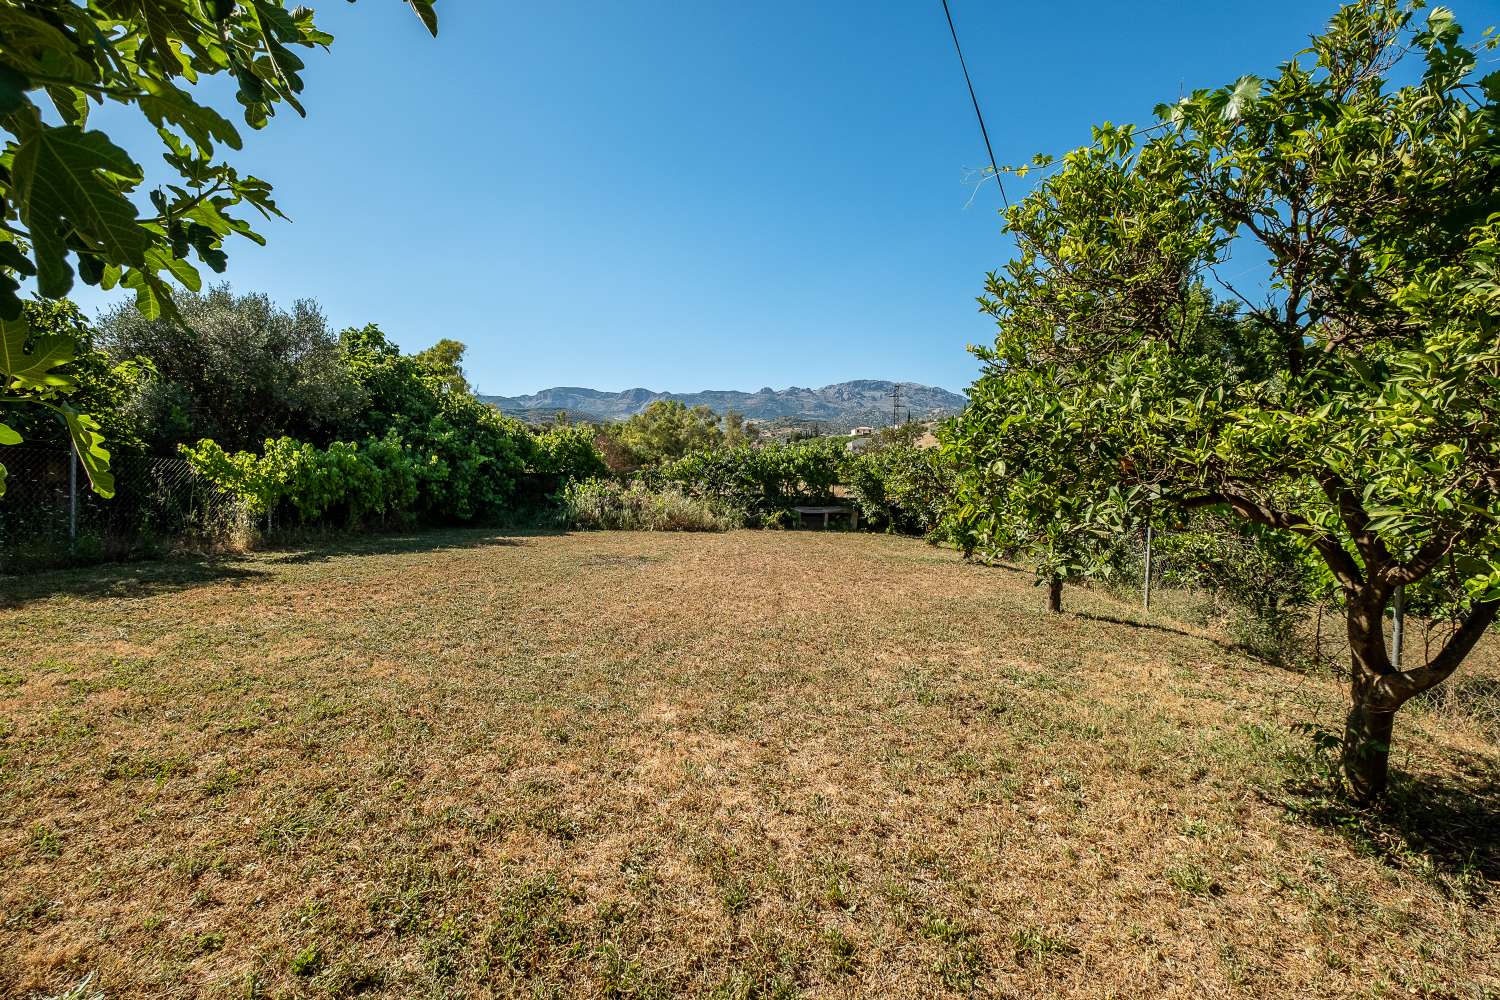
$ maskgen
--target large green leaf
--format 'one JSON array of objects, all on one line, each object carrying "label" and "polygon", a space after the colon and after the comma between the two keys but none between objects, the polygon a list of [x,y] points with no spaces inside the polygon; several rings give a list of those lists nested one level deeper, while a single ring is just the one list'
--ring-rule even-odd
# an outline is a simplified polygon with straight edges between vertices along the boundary
[{"label": "large green leaf", "polygon": [[153,124],[162,129],[167,122],[177,126],[191,139],[205,158],[213,154],[215,140],[237,150],[241,148],[242,142],[240,135],[231,123],[216,111],[197,103],[185,92],[167,82],[150,82],[145,85],[154,92],[139,98],[140,109]]},{"label": "large green leaf", "polygon": [[1231,121],[1239,118],[1247,107],[1259,97],[1262,87],[1262,79],[1253,75],[1246,75],[1239,78],[1229,93],[1222,112],[1224,119]]},{"label": "large green leaf", "polygon": [[409,4],[433,37],[437,37],[438,29],[437,18],[434,8],[434,0],[408,0]]},{"label": "large green leaf", "polygon": [[87,414],[80,413],[66,404],[60,407],[64,417],[77,454],[95,492],[104,498],[112,498],[115,492],[113,476],[109,468],[110,452],[103,447],[104,442],[99,423]]},{"label": "large green leaf", "polygon": [[22,436],[12,428],[3,423],[0,423],[0,445],[16,445],[22,443]]},{"label": "large green leaf", "polygon": [[0,369],[9,379],[29,385],[62,388],[72,385],[71,378],[56,373],[52,370],[73,360],[76,355],[76,344],[68,337],[53,334],[32,336],[30,324],[23,317],[12,320],[0,319]]},{"label": "large green leaf", "polygon": [[111,263],[141,265],[153,238],[139,224],[134,206],[122,191],[122,183],[132,185],[142,178],[141,168],[100,132],[65,126],[38,128],[24,140],[15,155],[12,167],[13,185],[21,217],[31,234],[37,266],[38,289],[44,297],[62,297],[72,286],[72,271],[66,260],[66,231],[72,229]]}]

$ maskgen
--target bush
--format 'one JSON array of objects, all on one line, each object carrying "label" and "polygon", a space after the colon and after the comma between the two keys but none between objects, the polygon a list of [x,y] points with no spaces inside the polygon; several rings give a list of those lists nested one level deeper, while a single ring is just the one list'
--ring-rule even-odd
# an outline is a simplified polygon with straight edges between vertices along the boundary
[{"label": "bush", "polygon": [[407,522],[412,518],[425,474],[419,461],[404,449],[400,439],[393,436],[361,443],[335,442],[325,450],[285,437],[267,440],[262,455],[242,451],[230,454],[208,438],[180,449],[196,473],[208,482],[231,493],[248,514],[259,517],[289,504],[302,524],[332,522],[354,527],[374,520]]},{"label": "bush", "polygon": [[610,471],[596,440],[597,433],[592,427],[581,425],[555,425],[536,435],[535,471],[541,475],[556,477],[561,482],[603,477]]},{"label": "bush", "polygon": [[287,437],[268,439],[260,455],[245,451],[230,453],[208,438],[180,450],[200,478],[232,494],[250,515],[259,517],[289,508],[301,524],[332,524],[353,527],[375,524],[407,524],[419,518],[437,522],[467,521],[508,510],[516,497],[518,485],[535,451],[523,426],[490,411],[473,413],[470,421],[451,421],[440,415],[417,433],[417,442],[408,441],[394,431],[358,442],[334,442],[325,449]]},{"label": "bush", "polygon": [[870,525],[893,533],[924,536],[935,540],[942,535],[953,492],[953,477],[937,449],[918,449],[911,444],[897,442],[849,458],[845,465],[844,480],[850,497]]},{"label": "bush", "polygon": [[650,484],[669,487],[711,503],[716,509],[737,512],[755,523],[762,523],[799,505],[825,503],[834,499],[833,488],[840,482],[846,444],[840,439],[816,439],[800,442],[694,452],[678,460],[642,474]]},{"label": "bush", "polygon": [[603,478],[566,483],[559,494],[560,517],[564,525],[572,528],[589,529],[669,531],[722,531],[741,526],[744,520],[735,513],[726,511],[703,499],[689,496],[673,488],[655,489],[639,479],[626,486]]}]

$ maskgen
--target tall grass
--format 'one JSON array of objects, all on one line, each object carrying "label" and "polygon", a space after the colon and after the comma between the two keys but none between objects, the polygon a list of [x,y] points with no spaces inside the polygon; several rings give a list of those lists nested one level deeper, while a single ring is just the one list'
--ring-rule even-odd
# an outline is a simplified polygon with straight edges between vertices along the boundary
[{"label": "tall grass", "polygon": [[691,497],[673,488],[653,489],[639,481],[624,485],[608,480],[591,479],[566,484],[558,496],[561,522],[567,527],[585,529],[665,531],[724,531],[743,526],[743,514],[721,509],[707,501]]}]

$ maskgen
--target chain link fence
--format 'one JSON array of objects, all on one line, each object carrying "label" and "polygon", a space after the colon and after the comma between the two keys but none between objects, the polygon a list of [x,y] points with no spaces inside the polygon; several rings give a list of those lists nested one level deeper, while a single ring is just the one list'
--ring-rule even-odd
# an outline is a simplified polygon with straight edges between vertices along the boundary
[{"label": "chain link fence", "polygon": [[153,555],[187,540],[217,535],[234,515],[233,499],[225,492],[200,480],[183,459],[118,454],[110,461],[116,492],[112,499],[104,499],[92,491],[85,473],[72,451],[16,447],[0,449],[0,460],[7,470],[6,489],[0,500],[0,574],[10,574],[71,563]]}]

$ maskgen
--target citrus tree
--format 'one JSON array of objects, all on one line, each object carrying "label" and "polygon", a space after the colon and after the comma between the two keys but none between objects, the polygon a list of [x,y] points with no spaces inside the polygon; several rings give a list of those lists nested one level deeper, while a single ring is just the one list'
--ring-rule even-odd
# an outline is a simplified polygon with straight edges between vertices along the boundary
[{"label": "citrus tree", "polygon": [[[1325,31],[1267,81],[1250,76],[1162,107],[1152,128],[1100,126],[1087,147],[1033,165],[1051,171],[1005,217],[1018,255],[989,281],[981,304],[998,320],[999,334],[947,446],[963,470],[959,515],[974,539],[1006,539],[1025,532],[1073,539],[1121,531],[1162,510],[1214,509],[1294,537],[1316,554],[1341,589],[1352,658],[1343,766],[1354,798],[1369,802],[1386,790],[1394,717],[1404,702],[1450,677],[1500,611],[1500,213],[1500,72],[1481,76],[1452,11],[1393,0],[1363,0],[1340,8]],[[1383,614],[1398,587],[1449,589],[1454,628],[1430,661],[1397,670],[1384,644]]]},{"label": "citrus tree", "polygon": [[[266,218],[280,215],[267,182],[239,171],[220,157],[224,149],[240,149],[241,135],[228,116],[194,98],[191,88],[205,77],[227,75],[235,79],[239,116],[250,128],[262,128],[282,105],[303,114],[300,48],[326,47],[333,39],[315,26],[311,9],[269,0],[0,0],[0,127],[6,139],[0,165],[0,403],[52,406],[65,421],[95,491],[112,496],[108,457],[97,421],[68,402],[79,386],[69,367],[78,349],[75,340],[34,328],[23,309],[22,282],[31,278],[42,301],[62,299],[79,279],[92,286],[130,288],[143,315],[175,317],[171,287],[201,288],[200,265],[221,273],[226,266],[225,240],[234,236],[264,242],[243,216],[246,208]],[[143,193],[144,172],[132,154],[89,125],[90,109],[107,101],[133,107],[156,128],[171,181]],[[433,0],[406,0],[430,32],[437,33]],[[0,422],[0,443],[19,443],[19,433]]]}]

